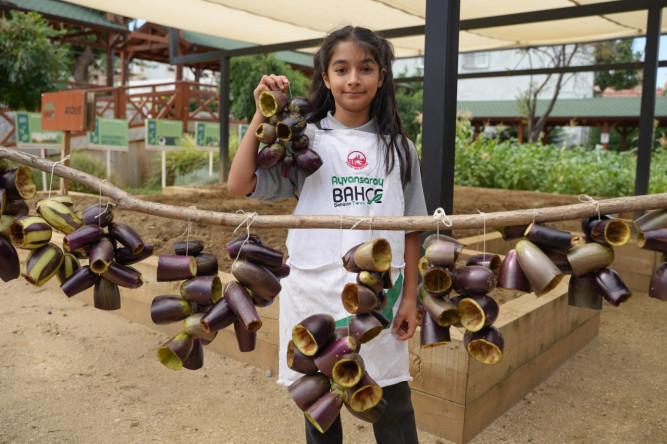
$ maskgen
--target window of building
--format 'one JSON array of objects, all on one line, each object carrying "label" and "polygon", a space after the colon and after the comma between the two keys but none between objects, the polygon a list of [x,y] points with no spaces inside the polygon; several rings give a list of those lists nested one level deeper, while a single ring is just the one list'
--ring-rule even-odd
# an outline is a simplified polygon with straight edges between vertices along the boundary
[{"label": "window of building", "polygon": [[462,54],[462,67],[465,69],[484,69],[489,67],[489,52],[474,52],[472,53],[468,53]]}]

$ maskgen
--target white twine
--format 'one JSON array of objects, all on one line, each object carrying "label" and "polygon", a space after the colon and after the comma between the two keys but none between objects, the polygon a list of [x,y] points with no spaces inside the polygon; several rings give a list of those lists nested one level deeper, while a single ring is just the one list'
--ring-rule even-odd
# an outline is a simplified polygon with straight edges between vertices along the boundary
[{"label": "white twine", "polygon": [[232,264],[233,265],[239,259],[242,247],[248,242],[250,235],[250,227],[257,217],[259,213],[253,212],[246,212],[243,210],[237,210],[236,212],[237,214],[241,213],[246,215],[246,217],[236,228],[233,232],[235,233],[240,227],[246,224],[246,230],[247,232],[246,237],[242,243],[240,248]]},{"label": "white twine", "polygon": [[48,197],[52,196],[51,195],[52,186],[54,171],[56,165],[60,163],[64,163],[66,161],[70,159],[70,155],[68,155],[59,161],[55,161],[52,165],[51,172],[51,177],[49,187],[49,192]]},{"label": "white twine", "polygon": [[350,229],[353,230],[359,225],[364,222],[368,221],[369,223],[369,228],[371,236],[371,241],[373,236],[372,231],[372,226],[373,218],[374,214],[371,210],[368,218],[363,218],[358,221],[351,226]]},{"label": "white twine", "polygon": [[452,219],[448,216],[447,216],[445,211],[442,207],[438,207],[434,212],[433,216],[437,222],[436,229],[436,233],[439,238],[439,228],[441,222],[447,227],[452,227],[453,223]]},{"label": "white twine", "polygon": [[579,201],[584,203],[589,202],[595,205],[598,219],[598,222],[601,218],[600,209],[600,202],[594,199],[590,196],[585,194],[581,194],[577,197]]},{"label": "white twine", "polygon": [[478,210],[478,213],[482,215],[483,219],[483,256],[485,260],[486,248],[486,217],[485,212]]},{"label": "white twine", "polygon": [[186,257],[188,255],[189,243],[189,239],[191,232],[191,215],[192,211],[197,211],[197,210],[196,206],[190,206],[189,208],[188,215],[188,219],[186,233],[187,231],[186,240],[186,249],[185,253]]}]

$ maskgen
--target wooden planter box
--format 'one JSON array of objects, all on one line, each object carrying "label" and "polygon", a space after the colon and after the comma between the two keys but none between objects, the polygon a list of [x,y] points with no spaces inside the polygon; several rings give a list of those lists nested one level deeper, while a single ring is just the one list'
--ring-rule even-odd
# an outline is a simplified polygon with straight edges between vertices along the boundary
[{"label": "wooden planter box", "polygon": [[[549,294],[538,298],[532,294],[525,294],[501,305],[499,317],[494,325],[502,331],[505,343],[504,359],[496,365],[483,365],[469,356],[462,343],[462,334],[457,328],[451,331],[452,341],[448,346],[420,349],[418,332],[410,341],[412,386],[412,397],[419,428],[458,443],[467,442],[511,407],[598,334],[600,319],[600,311],[569,306],[567,300],[567,277]],[[215,341],[205,347],[205,353],[215,352],[276,373],[278,368],[278,300],[269,307],[258,309],[264,324],[258,332],[256,351],[248,353],[239,353],[232,327],[220,331]],[[150,305],[155,296],[163,294],[178,294],[180,282],[156,282],[157,257],[152,257],[133,266],[143,273],[144,285],[136,290],[121,289],[122,307],[113,313],[170,335],[181,332],[181,324],[155,325],[150,318]],[[647,291],[650,274],[657,265],[658,255],[638,249],[634,243],[618,249],[613,266],[632,290]],[[513,243],[503,241],[498,232],[486,235],[486,251],[503,255],[512,247]],[[482,248],[482,239],[478,237],[463,239],[464,244],[474,248]],[[74,297],[92,304],[92,289]],[[60,292],[58,281],[54,278],[45,285],[49,288]],[[232,277],[226,273],[218,273],[224,283]],[[473,250],[464,250],[464,254],[471,255],[478,252]],[[28,253],[24,250],[19,252],[23,261]],[[54,232],[54,243],[59,244],[60,238]]]}]

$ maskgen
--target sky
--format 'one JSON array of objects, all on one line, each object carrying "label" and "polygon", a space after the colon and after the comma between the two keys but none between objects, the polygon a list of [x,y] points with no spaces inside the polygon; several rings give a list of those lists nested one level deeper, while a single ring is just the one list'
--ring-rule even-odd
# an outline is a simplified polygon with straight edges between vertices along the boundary
[{"label": "sky", "polygon": [[[660,40],[659,49],[659,60],[667,60],[667,35],[663,35]],[[667,68],[659,68],[657,78],[657,87],[662,88],[667,81]],[[645,38],[636,38],[633,46],[635,51],[644,52],[645,42]]]}]

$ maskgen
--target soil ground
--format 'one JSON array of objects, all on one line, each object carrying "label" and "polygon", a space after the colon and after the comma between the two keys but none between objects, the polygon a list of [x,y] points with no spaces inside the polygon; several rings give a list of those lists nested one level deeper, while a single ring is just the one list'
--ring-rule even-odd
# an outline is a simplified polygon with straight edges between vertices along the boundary
[{"label": "soil ground", "polygon": [[[0,443],[181,443],[204,442],[235,443],[291,443],[304,441],[303,418],[284,388],[275,384],[275,376],[255,367],[212,353],[206,353],[206,364],[202,370],[173,372],[163,367],[154,357],[155,349],[169,338],[153,329],[95,308],[79,299],[29,285],[24,279],[0,284]],[[648,298],[646,293],[637,293],[617,309],[605,303],[599,335],[514,406],[474,438],[471,443],[667,443],[667,323],[667,303]],[[576,196],[469,188],[455,189],[454,214],[469,214],[579,203]],[[185,195],[155,195],[145,199],[187,207],[224,212],[255,211],[261,214],[289,214],[295,202],[269,204],[231,197],[218,185]],[[157,254],[170,252],[172,241],[184,238],[187,223],[117,210],[116,219],[134,226],[145,239],[155,241]],[[233,227],[193,226],[191,236],[204,240],[208,250],[218,254],[221,269],[227,272],[229,265],[224,259],[224,243],[233,236]],[[344,413],[345,443],[373,443],[372,427]],[[253,230],[274,248],[283,248],[286,230],[259,230]],[[449,443],[444,439],[420,430],[420,443]],[[76,196],[79,209],[98,201],[97,196]],[[578,230],[578,221],[559,223],[560,229]],[[454,232],[455,238],[479,233]]]}]

